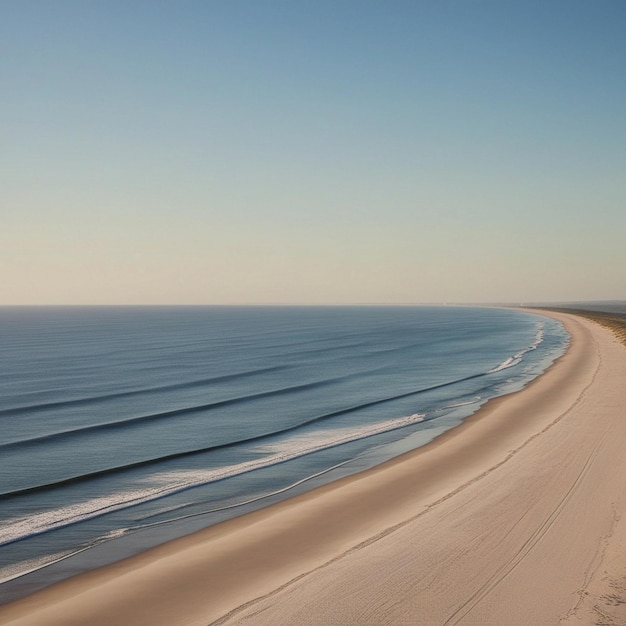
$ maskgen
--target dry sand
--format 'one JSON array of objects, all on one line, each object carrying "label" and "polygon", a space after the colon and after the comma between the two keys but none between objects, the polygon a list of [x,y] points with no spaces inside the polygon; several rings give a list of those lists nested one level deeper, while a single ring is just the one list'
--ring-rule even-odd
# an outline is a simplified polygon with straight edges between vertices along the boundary
[{"label": "dry sand", "polygon": [[265,624],[270,625],[419,624],[532,625],[626,624],[626,399],[626,350],[608,330],[580,317],[549,313],[565,322],[573,338],[570,349],[549,371],[520,392],[490,402],[474,416],[425,447],[370,470],[268,508],[169,543],[119,563],[73,578],[0,608],[0,623],[27,625],[112,625]]}]

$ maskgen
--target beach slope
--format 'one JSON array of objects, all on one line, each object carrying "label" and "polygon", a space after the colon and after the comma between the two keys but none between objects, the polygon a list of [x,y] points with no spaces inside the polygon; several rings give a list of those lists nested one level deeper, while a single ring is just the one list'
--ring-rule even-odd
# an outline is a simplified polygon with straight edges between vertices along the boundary
[{"label": "beach slope", "polygon": [[469,624],[494,625],[626,623],[626,522],[623,514],[626,507],[626,350],[609,330],[583,318],[559,313],[548,313],[564,322],[572,337],[571,347],[556,364],[522,391],[494,400],[465,422],[427,446],[368,471],[148,551],[140,555],[63,582],[0,609],[0,623],[25,625],[118,624],[149,625],[200,624]]}]

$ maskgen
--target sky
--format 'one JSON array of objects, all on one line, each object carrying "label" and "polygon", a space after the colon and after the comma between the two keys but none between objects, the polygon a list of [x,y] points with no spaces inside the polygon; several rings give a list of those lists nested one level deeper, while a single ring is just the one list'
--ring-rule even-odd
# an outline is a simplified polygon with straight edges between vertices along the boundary
[{"label": "sky", "polygon": [[620,0],[331,0],[0,0],[0,304],[288,304],[541,302],[626,299],[626,1]]}]

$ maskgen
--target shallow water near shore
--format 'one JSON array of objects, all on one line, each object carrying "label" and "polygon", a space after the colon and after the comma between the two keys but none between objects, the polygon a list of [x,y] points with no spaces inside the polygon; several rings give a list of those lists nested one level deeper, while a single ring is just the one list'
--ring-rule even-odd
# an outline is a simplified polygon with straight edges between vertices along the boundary
[{"label": "shallow water near shore", "polygon": [[0,384],[0,600],[7,601],[64,578],[366,468],[424,444],[476,411],[488,399],[520,389],[543,371],[566,349],[568,337],[560,322],[518,310],[462,307],[130,307],[24,308],[0,308],[1,373]]}]

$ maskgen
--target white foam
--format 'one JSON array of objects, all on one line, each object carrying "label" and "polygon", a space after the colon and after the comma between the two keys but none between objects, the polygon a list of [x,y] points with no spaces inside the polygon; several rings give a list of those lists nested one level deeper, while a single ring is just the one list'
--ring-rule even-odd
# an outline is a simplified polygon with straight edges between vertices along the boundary
[{"label": "white foam", "polygon": [[87,547],[79,549],[51,554],[6,566],[0,569],[0,584],[2,584],[61,561],[80,553],[87,549]]},{"label": "white foam", "polygon": [[508,358],[497,366],[489,370],[488,373],[495,373],[519,364],[523,360],[523,356],[529,352],[537,349],[539,345],[543,342],[544,334],[543,330],[544,326],[544,322],[538,322],[534,342],[528,347]]},{"label": "white foam", "polygon": [[456,403],[442,407],[441,411],[450,409],[454,408],[458,408],[469,405],[474,404],[478,402],[482,399],[481,396],[475,396],[474,398],[468,401]]},{"label": "white foam", "polygon": [[423,413],[388,420],[356,429],[352,427],[319,430],[272,443],[258,445],[252,450],[263,455],[256,459],[217,468],[202,470],[178,470],[156,474],[143,480],[143,487],[94,498],[75,504],[4,521],[0,526],[0,545],[97,517],[124,508],[166,496],[196,486],[213,482],[294,459],[301,456],[400,428],[423,421]]},{"label": "white foam", "polygon": [[515,366],[521,362],[522,358],[517,356],[513,356],[508,358],[498,366],[488,371],[488,373],[494,373]]}]

